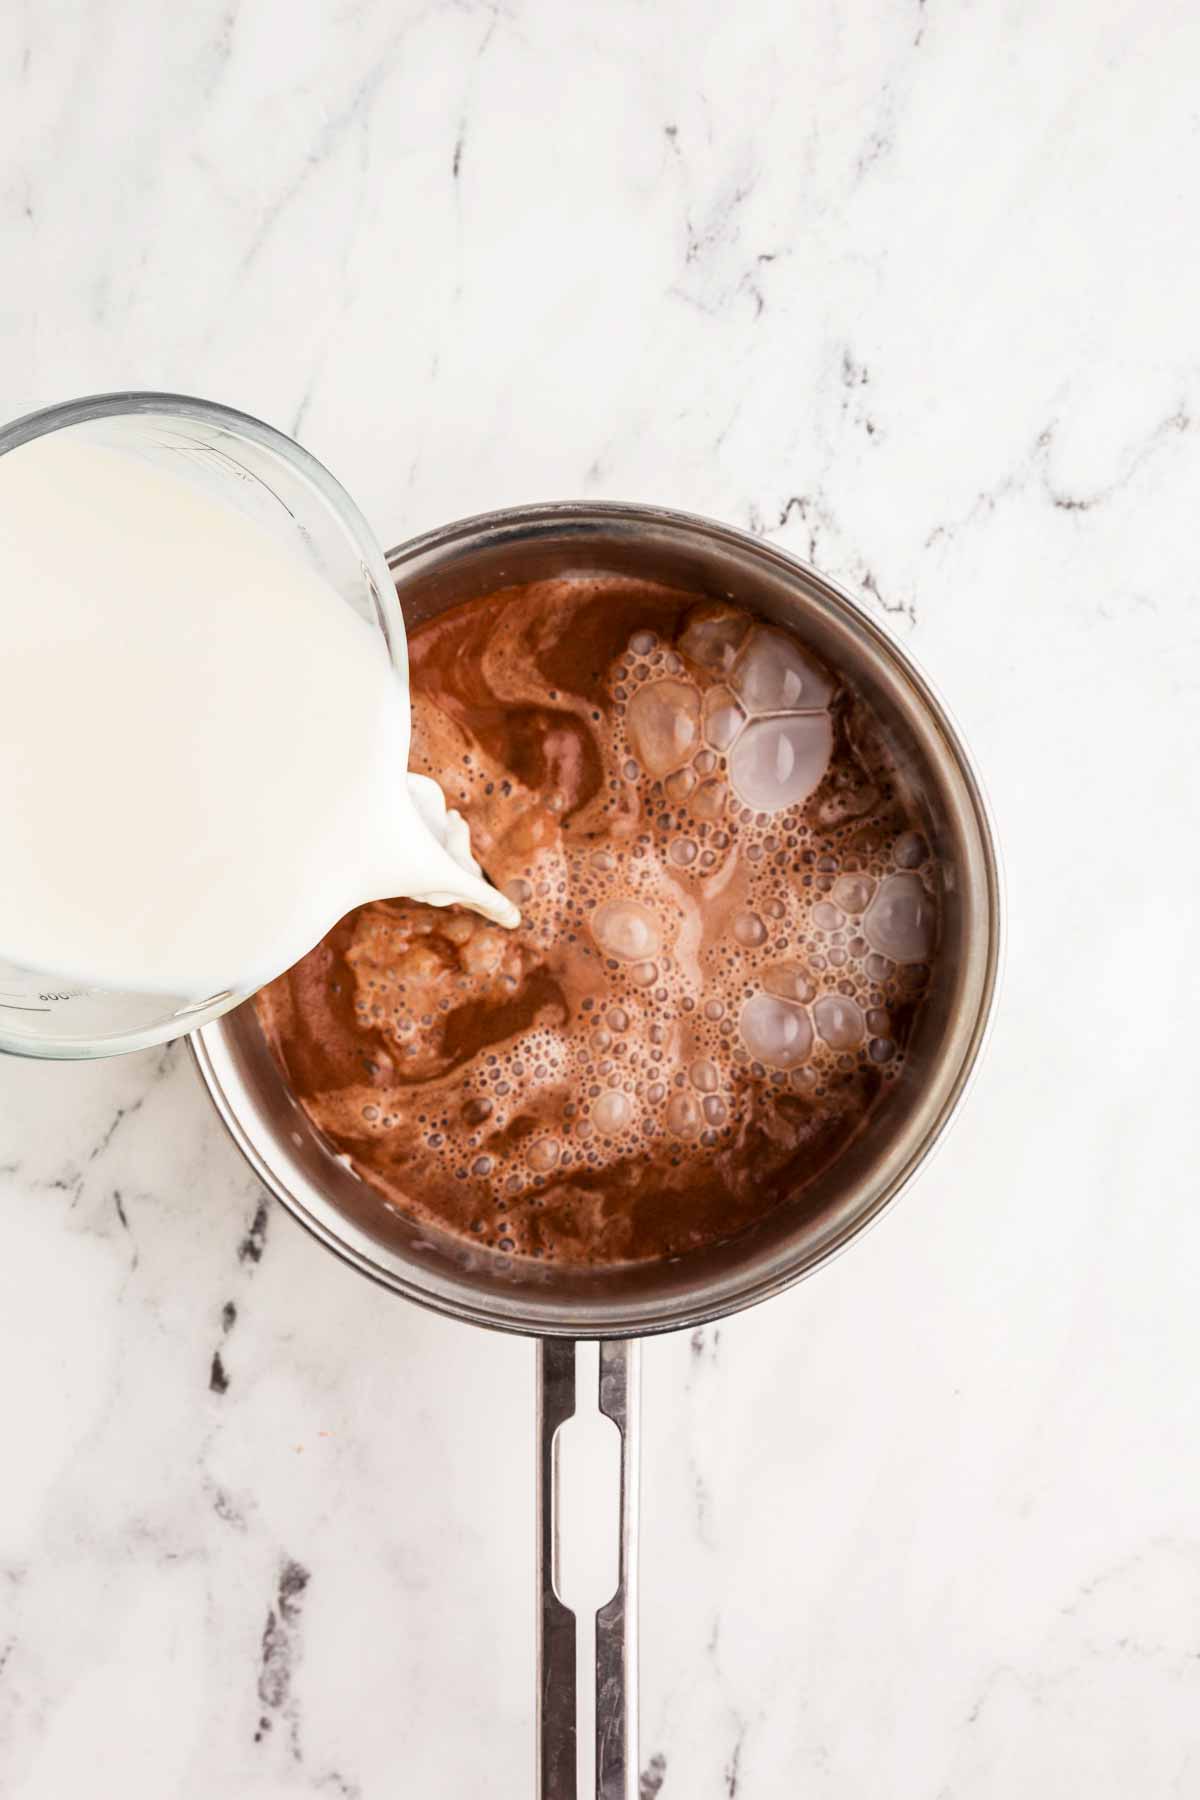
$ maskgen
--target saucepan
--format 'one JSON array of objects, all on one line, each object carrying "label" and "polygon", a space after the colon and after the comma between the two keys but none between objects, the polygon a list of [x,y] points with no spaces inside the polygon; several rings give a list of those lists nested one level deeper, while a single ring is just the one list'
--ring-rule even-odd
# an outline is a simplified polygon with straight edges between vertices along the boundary
[{"label": "saucepan", "polygon": [[[577,1698],[583,1680],[595,1681],[595,1791],[600,1800],[637,1800],[636,1581],[639,1338],[697,1327],[776,1295],[826,1262],[879,1217],[922,1165],[961,1101],[986,1034],[1002,948],[998,855],[985,801],[962,741],[927,681],[882,627],[835,584],[771,544],[715,522],[647,506],[568,503],[505,510],[446,526],[394,550],[388,559],[410,628],[452,606],[508,585],[569,574],[626,573],[737,602],[770,621],[793,628],[874,705],[924,811],[923,827],[945,873],[940,943],[931,992],[918,1014],[903,1073],[858,1135],[818,1180],[732,1241],[660,1262],[581,1270],[471,1248],[384,1209],[309,1122],[273,1059],[249,1005],[203,1026],[191,1039],[200,1073],[228,1130],[265,1185],[319,1241],[349,1264],[404,1297],[462,1321],[537,1338],[539,1545],[538,1791],[542,1800],[576,1800]],[[555,1592],[556,1434],[575,1409],[575,1349],[580,1340],[599,1340],[599,1407],[621,1433],[619,1564],[616,1591],[595,1617],[595,1670],[577,1670],[575,1617]]]}]

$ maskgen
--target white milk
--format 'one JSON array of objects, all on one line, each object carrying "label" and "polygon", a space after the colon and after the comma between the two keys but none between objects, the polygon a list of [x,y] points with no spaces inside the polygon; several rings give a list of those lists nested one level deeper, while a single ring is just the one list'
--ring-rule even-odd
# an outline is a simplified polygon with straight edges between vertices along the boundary
[{"label": "white milk", "polygon": [[507,925],[519,916],[476,872],[463,826],[427,780],[415,798],[407,780],[410,704],[381,639],[327,583],[263,527],[161,468],[63,431],[34,441],[0,458],[0,954],[28,967],[106,987],[198,997],[259,984],[293,963],[356,903],[389,895],[463,901]]}]

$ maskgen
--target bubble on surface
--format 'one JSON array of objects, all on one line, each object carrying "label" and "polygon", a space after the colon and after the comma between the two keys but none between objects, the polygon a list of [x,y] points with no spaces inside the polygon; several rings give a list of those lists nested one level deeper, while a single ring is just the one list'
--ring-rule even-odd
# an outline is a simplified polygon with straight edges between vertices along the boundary
[{"label": "bubble on surface", "polygon": [[920,832],[910,831],[901,834],[896,840],[893,850],[894,859],[898,868],[907,870],[919,867],[928,857],[928,847]]},{"label": "bubble on surface", "polygon": [[747,710],[752,713],[771,713],[795,710],[809,711],[825,708],[833,696],[834,685],[827,673],[788,633],[768,627],[755,627],[737,659],[731,677],[731,685]]},{"label": "bubble on surface", "polygon": [[779,998],[804,1004],[811,1001],[815,993],[815,986],[805,971],[796,964],[782,963],[774,965],[763,972],[762,983],[767,992]]},{"label": "bubble on surface", "polygon": [[692,810],[699,819],[714,820],[722,815],[725,807],[727,790],[723,781],[711,779],[704,782],[698,790],[692,802]]},{"label": "bubble on surface", "polygon": [[629,642],[629,649],[638,656],[645,656],[651,653],[655,647],[657,640],[655,633],[644,629],[634,633]]},{"label": "bubble on surface", "polygon": [[609,1135],[620,1132],[627,1126],[632,1116],[632,1107],[628,1096],[620,1090],[613,1089],[601,1094],[593,1104],[591,1116],[597,1129]]},{"label": "bubble on surface", "polygon": [[547,1173],[558,1164],[561,1151],[559,1141],[551,1137],[538,1139],[528,1150],[528,1161],[531,1168],[540,1173]]},{"label": "bubble on surface", "polygon": [[745,948],[754,948],[765,942],[767,935],[766,928],[760,916],[751,910],[737,915],[734,919],[732,929],[735,940]]},{"label": "bubble on surface", "polygon": [[691,768],[683,768],[674,771],[667,776],[664,782],[664,792],[671,801],[678,804],[686,800],[697,785],[697,776]]},{"label": "bubble on surface", "polygon": [[824,994],[814,1003],[812,1011],[817,1033],[830,1048],[838,1051],[854,1049],[863,1041],[864,1029],[861,1010],[852,998],[835,994]]},{"label": "bubble on surface", "polygon": [[833,747],[832,722],[827,712],[753,720],[735,742],[729,756],[729,773],[734,790],[746,804],[756,810],[772,814],[801,803],[809,798],[826,775]]},{"label": "bubble on surface", "polygon": [[742,1040],[752,1057],[771,1068],[788,1070],[807,1058],[812,1048],[813,1032],[808,1014],[802,1006],[766,992],[758,992],[743,1004],[739,1023]]},{"label": "bubble on surface", "polygon": [[731,667],[749,628],[750,620],[745,613],[720,603],[706,603],[692,608],[678,641],[680,650],[692,661],[707,669],[723,672]]},{"label": "bubble on surface", "polygon": [[707,1059],[699,1059],[692,1064],[689,1072],[692,1084],[703,1093],[713,1093],[719,1085],[719,1074],[715,1065]]},{"label": "bubble on surface", "polygon": [[853,916],[861,915],[869,904],[875,889],[875,881],[868,876],[848,874],[840,877],[834,884],[831,894],[832,900],[846,913]]},{"label": "bubble on surface", "polygon": [[626,721],[632,748],[650,774],[661,776],[678,769],[691,759],[699,739],[700,698],[694,685],[672,678],[665,678],[638,689],[629,703]]},{"label": "bubble on surface", "polygon": [[844,924],[844,916],[840,909],[827,901],[820,901],[813,906],[812,913],[813,923],[823,930],[836,930]]},{"label": "bubble on surface", "polygon": [[655,915],[636,901],[621,899],[604,903],[595,909],[590,922],[593,935],[602,951],[623,961],[640,962],[658,952],[662,942],[662,933]]},{"label": "bubble on surface", "polygon": [[703,734],[705,742],[715,751],[725,751],[732,743],[746,720],[746,715],[738,704],[731,690],[723,686],[708,689],[703,702]]},{"label": "bubble on surface", "polygon": [[924,962],[932,951],[936,928],[936,906],[916,874],[897,873],[885,877],[864,917],[863,930],[873,949],[901,965]]},{"label": "bubble on surface", "polygon": [[695,861],[697,854],[697,847],[694,841],[685,838],[673,840],[668,849],[668,857],[673,864],[680,867],[687,867]]},{"label": "bubble on surface", "polygon": [[629,971],[630,979],[636,984],[643,987],[649,987],[658,979],[658,966],[652,961],[642,961],[635,964]]},{"label": "bubble on surface", "polygon": [[705,1119],[710,1126],[719,1127],[726,1122],[728,1115],[728,1109],[724,1100],[718,1094],[707,1094],[702,1102],[702,1110]]},{"label": "bubble on surface", "polygon": [[666,1108],[666,1124],[675,1135],[685,1137],[695,1136],[701,1128],[702,1118],[700,1103],[692,1093],[685,1089],[672,1094]]}]

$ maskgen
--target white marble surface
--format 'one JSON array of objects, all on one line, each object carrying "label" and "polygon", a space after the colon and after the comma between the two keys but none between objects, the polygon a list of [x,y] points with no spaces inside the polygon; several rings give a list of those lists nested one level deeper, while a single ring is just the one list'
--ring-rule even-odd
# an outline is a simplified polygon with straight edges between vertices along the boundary
[{"label": "white marble surface", "polygon": [[[888,1220],[829,1271],[760,1311],[647,1349],[642,1794],[670,1800],[1010,1800],[1015,1794],[1149,1800],[1200,1792],[1200,1435],[1196,1430],[1195,942],[1200,434],[1195,185],[1200,14],[1179,0],[985,4],[639,0],[235,0],[174,6],[70,0],[7,11],[0,68],[3,411],[120,385],[173,387],[227,400],[296,431],[356,493],[386,541],[495,503],[575,495],[660,499],[763,531],[862,591],[949,694],[991,786],[1007,858],[1011,928],[1005,996],[984,1074],[946,1148]],[[211,1115],[183,1049],[93,1067],[0,1067],[0,1791],[11,1800],[517,1796],[532,1791],[532,1350],[424,1316],[344,1271],[263,1200]]]}]

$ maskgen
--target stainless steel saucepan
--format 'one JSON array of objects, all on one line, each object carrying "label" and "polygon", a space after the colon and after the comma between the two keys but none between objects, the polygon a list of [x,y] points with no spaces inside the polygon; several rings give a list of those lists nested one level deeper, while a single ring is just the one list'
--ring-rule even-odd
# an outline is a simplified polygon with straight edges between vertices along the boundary
[{"label": "stainless steel saucepan", "polygon": [[912,1177],[950,1120],[963,1094],[984,1037],[996,985],[1001,935],[998,863],[985,803],[960,738],[924,678],[885,632],[832,583],[772,545],[708,520],[648,507],[571,503],[518,508],[451,524],[393,551],[389,559],[410,628],[458,603],[514,583],[567,574],[625,573],[736,601],[767,619],[797,628],[814,649],[869,697],[925,800],[924,828],[947,874],[935,984],[919,1014],[902,1078],[819,1182],[730,1243],[661,1263],[579,1270],[479,1251],[385,1211],[312,1127],[273,1061],[249,1005],[204,1026],[192,1039],[198,1067],[223,1121],[262,1181],[321,1242],[348,1263],[406,1298],[465,1321],[538,1338],[539,1618],[538,1791],[542,1800],[576,1800],[576,1620],[554,1592],[555,1435],[575,1409],[575,1340],[600,1340],[599,1404],[622,1436],[620,1565],[617,1591],[597,1615],[595,1668],[596,1794],[602,1800],[636,1800],[638,1783],[636,1707],[636,1547],[639,1336],[699,1326],[777,1294],[831,1258],[876,1219]]}]

